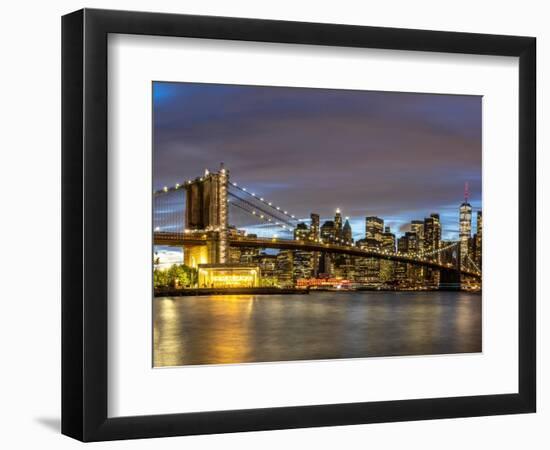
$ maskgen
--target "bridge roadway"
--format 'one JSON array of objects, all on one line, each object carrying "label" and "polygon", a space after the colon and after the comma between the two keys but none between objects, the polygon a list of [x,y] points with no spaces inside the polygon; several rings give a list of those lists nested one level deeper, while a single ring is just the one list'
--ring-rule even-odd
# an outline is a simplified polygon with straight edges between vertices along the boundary
[{"label": "bridge roadway", "polygon": [[[372,250],[365,250],[357,247],[349,246],[343,246],[331,244],[308,241],[279,239],[277,238],[251,238],[240,236],[229,236],[229,245],[233,247],[248,248],[266,248],[286,250],[297,250],[317,252],[325,252],[363,257],[373,257],[393,261],[420,265],[438,270],[453,271],[458,270],[453,266],[439,263],[420,258],[397,254],[388,253]],[[207,237],[202,234],[191,234],[164,232],[153,232],[153,239],[154,245],[176,246],[193,245],[206,245]],[[481,276],[478,272],[466,270],[461,270],[461,274],[475,279],[480,280]]]}]

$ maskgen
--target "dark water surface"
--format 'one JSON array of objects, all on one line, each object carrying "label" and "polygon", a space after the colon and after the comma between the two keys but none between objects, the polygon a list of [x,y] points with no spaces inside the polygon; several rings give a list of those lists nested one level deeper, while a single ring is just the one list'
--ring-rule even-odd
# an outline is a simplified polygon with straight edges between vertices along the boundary
[{"label": "dark water surface", "polygon": [[154,299],[154,366],[164,366],[304,360],[384,356],[481,352],[481,295],[461,292],[319,292],[306,295],[238,295],[182,297],[163,297]]}]

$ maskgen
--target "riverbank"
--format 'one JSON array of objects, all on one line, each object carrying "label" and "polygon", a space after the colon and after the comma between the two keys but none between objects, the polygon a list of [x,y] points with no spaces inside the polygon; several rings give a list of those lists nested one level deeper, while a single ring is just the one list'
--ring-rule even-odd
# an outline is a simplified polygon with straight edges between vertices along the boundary
[{"label": "riverbank", "polygon": [[200,288],[178,289],[173,288],[155,289],[154,294],[155,297],[186,296],[197,296],[220,295],[244,295],[248,294],[259,295],[307,295],[310,291],[303,289],[267,287],[255,287],[253,288]]}]

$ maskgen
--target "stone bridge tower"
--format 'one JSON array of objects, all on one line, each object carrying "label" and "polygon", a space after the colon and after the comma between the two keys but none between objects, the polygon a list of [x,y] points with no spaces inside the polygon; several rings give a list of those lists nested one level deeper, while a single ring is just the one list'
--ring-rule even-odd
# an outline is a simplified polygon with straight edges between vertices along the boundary
[{"label": "stone bridge tower", "polygon": [[222,163],[218,172],[213,173],[206,170],[203,176],[192,181],[185,186],[186,196],[185,229],[191,232],[203,232],[207,237],[207,245],[185,246],[184,251],[185,264],[195,268],[200,264],[223,264],[227,262],[228,252],[228,193],[229,171],[225,169]]}]

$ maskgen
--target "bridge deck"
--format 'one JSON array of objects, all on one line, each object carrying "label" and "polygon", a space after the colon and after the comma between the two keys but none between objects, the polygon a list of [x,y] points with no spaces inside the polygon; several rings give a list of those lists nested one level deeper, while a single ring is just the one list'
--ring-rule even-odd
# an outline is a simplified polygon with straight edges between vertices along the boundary
[{"label": "bridge deck", "polygon": [[[351,246],[342,246],[331,244],[309,241],[261,238],[254,238],[229,236],[229,242],[230,246],[243,248],[266,248],[286,250],[297,250],[317,252],[324,252],[363,257],[371,257],[405,263],[420,265],[439,270],[454,271],[458,270],[453,266],[443,264],[425,259],[373,250],[366,250]],[[208,239],[206,235],[189,235],[182,233],[155,232],[153,236],[154,245],[178,246],[191,245],[205,245]],[[481,279],[481,275],[477,272],[465,270],[460,270],[461,274],[477,279]]]}]

